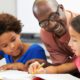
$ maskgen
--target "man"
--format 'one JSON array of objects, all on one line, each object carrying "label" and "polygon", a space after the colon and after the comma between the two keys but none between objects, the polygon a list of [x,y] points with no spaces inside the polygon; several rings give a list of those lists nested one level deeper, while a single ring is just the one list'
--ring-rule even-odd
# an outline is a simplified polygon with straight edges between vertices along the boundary
[{"label": "man", "polygon": [[[72,61],[74,56],[74,53],[73,53],[68,45],[69,40],[70,38],[68,30],[69,24],[72,18],[78,15],[79,14],[75,14],[69,11],[66,11],[63,6],[64,5],[59,5],[56,0],[35,0],[33,7],[33,12],[35,17],[38,19],[40,27],[41,27],[40,36],[42,41],[45,45],[50,54],[51,59],[53,63],[53,65],[61,65],[61,68],[64,64],[66,66],[66,70],[62,69],[64,70],[60,70],[57,72],[55,72],[55,68],[54,66],[50,66],[46,68],[45,68],[47,73],[61,73],[70,72],[70,71],[75,69],[75,68],[73,69],[72,67],[68,69],[68,65],[74,65]],[[31,69],[32,68],[28,69],[31,70]]]}]

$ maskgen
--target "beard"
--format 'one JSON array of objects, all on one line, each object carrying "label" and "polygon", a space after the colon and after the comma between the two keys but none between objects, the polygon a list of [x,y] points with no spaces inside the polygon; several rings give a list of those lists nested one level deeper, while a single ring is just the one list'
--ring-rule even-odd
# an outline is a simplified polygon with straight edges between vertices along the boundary
[{"label": "beard", "polygon": [[53,27],[49,29],[46,30],[49,32],[51,32],[55,34],[55,36],[57,36],[59,38],[63,36],[67,31],[66,27],[66,23],[64,21],[60,20],[61,21],[58,21],[56,26],[54,27],[56,28]]},{"label": "beard", "polygon": [[66,28],[65,28],[61,25],[59,25],[59,29],[58,27],[55,31],[54,29],[54,34],[59,38],[63,36],[66,32]]}]

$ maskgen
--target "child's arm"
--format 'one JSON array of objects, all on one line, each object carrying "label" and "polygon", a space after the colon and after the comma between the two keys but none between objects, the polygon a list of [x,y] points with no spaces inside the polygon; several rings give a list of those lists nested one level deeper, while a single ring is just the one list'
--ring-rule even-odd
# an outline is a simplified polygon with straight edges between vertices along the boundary
[{"label": "child's arm", "polygon": [[[74,62],[69,62],[71,63],[65,63],[61,65],[55,66],[49,66],[45,68],[41,67],[42,68],[38,70],[40,71],[37,71],[37,73],[41,73],[42,75],[42,73],[49,74],[53,74],[58,73],[56,74],[60,73],[64,73],[69,72],[77,68],[76,67],[76,66]],[[38,63],[34,63],[30,65],[29,70],[28,68],[29,73],[33,73],[36,69],[37,70],[38,66],[39,66],[41,65],[37,62]]]},{"label": "child's arm", "polygon": [[4,65],[0,67],[0,70],[17,70],[26,71],[25,65],[22,63],[16,62],[18,63],[13,63]]},{"label": "child's arm", "polygon": [[1,59],[4,57],[0,56],[0,60]]},{"label": "child's arm", "polygon": [[70,63],[65,63],[61,65],[57,66],[50,66],[46,68],[45,67],[46,73],[64,73],[69,72],[77,68],[76,67],[76,66],[74,62],[68,62]]},{"label": "child's arm", "polygon": [[4,53],[0,51],[0,59],[2,59],[4,57]]}]

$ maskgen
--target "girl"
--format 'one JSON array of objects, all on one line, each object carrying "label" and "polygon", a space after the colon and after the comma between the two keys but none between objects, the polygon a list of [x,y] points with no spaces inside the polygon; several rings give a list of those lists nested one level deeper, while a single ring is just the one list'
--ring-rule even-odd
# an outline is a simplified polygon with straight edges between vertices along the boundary
[{"label": "girl", "polygon": [[75,61],[74,62],[80,73],[80,15],[78,15],[78,16],[74,18],[71,22],[71,27],[69,28],[70,38],[69,46],[71,47],[73,52],[75,53],[76,57]]}]

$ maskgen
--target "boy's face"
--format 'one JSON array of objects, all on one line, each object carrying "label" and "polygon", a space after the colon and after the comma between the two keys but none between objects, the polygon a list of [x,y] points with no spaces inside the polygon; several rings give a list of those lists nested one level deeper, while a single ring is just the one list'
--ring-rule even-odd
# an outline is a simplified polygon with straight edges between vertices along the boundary
[{"label": "boy's face", "polygon": [[71,27],[69,27],[70,38],[69,45],[72,49],[73,52],[78,56],[80,56],[80,34],[77,32]]},{"label": "boy's face", "polygon": [[18,56],[20,54],[21,50],[21,46],[22,44],[20,39],[20,35],[15,33],[16,32],[6,32],[1,35],[0,36],[0,50],[1,50],[5,53],[12,56]]}]

